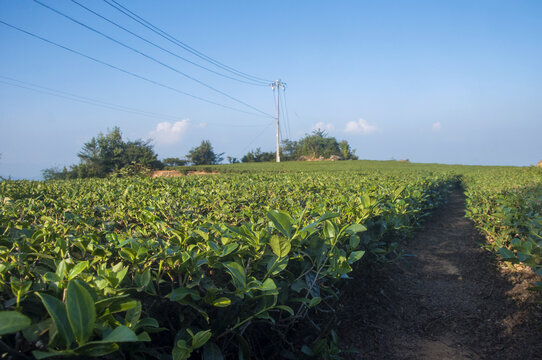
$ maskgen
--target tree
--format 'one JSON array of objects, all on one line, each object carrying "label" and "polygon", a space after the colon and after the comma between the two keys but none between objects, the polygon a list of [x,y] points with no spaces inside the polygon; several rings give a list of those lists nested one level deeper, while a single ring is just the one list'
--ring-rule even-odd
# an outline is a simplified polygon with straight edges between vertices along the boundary
[{"label": "tree", "polygon": [[342,158],[345,160],[357,160],[358,158],[355,154],[355,150],[352,150],[350,146],[346,140],[341,140],[343,141],[339,142],[339,146]]},{"label": "tree", "polygon": [[103,177],[110,173],[121,169],[126,166],[136,164],[143,167],[150,168],[162,168],[162,163],[158,161],[157,156],[150,141],[139,140],[123,142],[121,130],[116,127],[105,135],[100,133],[97,137],[92,138],[89,142],[85,143],[78,155],[81,161],[75,170],[77,170],[80,177]]},{"label": "tree", "polygon": [[299,158],[298,151],[298,145],[297,141],[293,141],[288,139],[286,139],[282,141],[282,146],[281,144],[280,151],[281,159],[285,160],[286,161],[291,161],[296,160]]},{"label": "tree", "polygon": [[333,137],[327,137],[327,133],[320,129],[316,129],[311,135],[307,135],[298,142],[298,150],[299,156],[304,156],[317,158],[321,156],[325,158],[328,158],[333,155],[340,155],[340,151],[339,146],[337,140]]},{"label": "tree", "polygon": [[46,169],[45,169],[41,171],[42,175],[45,180],[64,180],[72,178],[74,178],[76,174],[69,170],[65,167],[64,166],[62,170],[58,167],[54,167]]},{"label": "tree", "polygon": [[223,153],[215,154],[212,146],[209,140],[202,140],[200,145],[191,149],[186,157],[192,164],[197,165],[212,165],[220,163],[223,159]]},{"label": "tree", "polygon": [[250,151],[245,155],[243,156],[241,160],[243,163],[250,162],[267,162],[274,161],[276,156],[275,152],[263,152],[262,153],[261,148],[258,148],[254,151]]},{"label": "tree", "polygon": [[235,157],[229,156],[227,156],[228,163],[231,164],[239,163],[239,159]]},{"label": "tree", "polygon": [[288,139],[282,141],[281,152],[281,157],[285,160],[296,160],[301,157],[312,158],[320,158],[318,157],[329,158],[332,156],[338,156],[344,159],[357,159],[357,157],[346,140],[341,141],[340,143],[333,137],[328,136],[326,132],[320,129],[317,129],[310,134],[306,134],[305,137],[297,141],[288,140]]},{"label": "tree", "polygon": [[121,168],[122,154],[124,149],[124,145],[120,128],[116,127],[105,135],[101,133],[96,137],[94,137],[88,142],[84,144],[82,149],[78,154],[82,166],[80,170],[82,177],[103,177],[113,171]]},{"label": "tree", "polygon": [[140,139],[133,141],[123,141],[120,129],[116,127],[105,135],[101,133],[83,145],[82,150],[77,154],[80,160],[79,164],[70,166],[70,171],[65,168],[61,170],[54,168],[42,170],[43,175],[45,179],[62,179],[73,178],[104,177],[113,172],[129,166],[139,168],[158,169],[163,167],[162,163],[158,161],[157,156],[150,141],[144,141]]},{"label": "tree", "polygon": [[169,157],[171,158],[166,158],[162,160],[162,163],[166,166],[170,167],[183,166],[187,164],[188,162],[188,160],[180,159],[181,158]]},{"label": "tree", "polygon": [[157,155],[154,151],[150,140],[144,141],[139,139],[134,141],[129,141],[124,144],[124,149],[120,163],[121,167],[124,167],[131,164],[137,164],[144,167],[152,169],[158,169],[163,167],[163,164],[157,159]]}]

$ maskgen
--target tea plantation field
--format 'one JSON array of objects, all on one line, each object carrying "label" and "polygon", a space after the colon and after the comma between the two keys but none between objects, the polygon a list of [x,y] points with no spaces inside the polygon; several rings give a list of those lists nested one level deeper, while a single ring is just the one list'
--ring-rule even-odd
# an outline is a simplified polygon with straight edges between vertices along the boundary
[{"label": "tea plantation field", "polygon": [[[401,257],[398,244],[420,226],[431,210],[444,203],[453,187],[464,186],[468,200],[467,214],[488,237],[488,247],[505,261],[524,264],[542,276],[542,170],[534,168],[452,166],[368,161],[238,164],[199,168],[220,174],[161,178],[140,177],[40,182],[1,180],[0,190],[0,352],[9,357],[98,356],[103,358],[158,359],[189,359],[255,358],[251,347],[267,333],[280,333],[310,319],[311,314],[328,311],[332,300],[340,299],[340,287],[346,285],[354,267],[363,262],[389,262]],[[303,356],[301,349],[288,349]]]}]

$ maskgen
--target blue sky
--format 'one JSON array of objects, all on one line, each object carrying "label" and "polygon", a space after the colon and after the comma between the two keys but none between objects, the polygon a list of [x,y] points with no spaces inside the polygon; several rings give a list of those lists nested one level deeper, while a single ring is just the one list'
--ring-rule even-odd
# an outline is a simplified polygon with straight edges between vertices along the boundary
[{"label": "blue sky", "polygon": [[[361,159],[409,159],[414,162],[530,166],[542,158],[540,135],[542,131],[542,2],[538,1],[229,1],[117,1],[121,4],[197,50],[225,64],[252,75],[271,80],[279,78],[287,83],[286,100],[289,122],[283,121],[282,136],[296,139],[318,127],[326,129],[331,136],[349,141]],[[251,115],[215,106],[141,80],[53,46],[0,24],[0,176],[39,179],[41,169],[76,163],[81,145],[97,134],[118,125],[127,139],[152,138],[159,157],[182,157],[203,139],[209,139],[217,152],[238,157],[255,148],[274,150],[274,126],[270,117]],[[0,20],[147,78],[230,107],[254,111],[179,74],[102,37],[29,0],[1,0]],[[187,74],[265,112],[274,114],[273,90],[266,86],[253,86],[222,78],[182,61],[126,33],[69,1],[39,0]],[[150,32],[101,1],[76,0],[82,4],[182,57],[222,71]],[[20,84],[5,77],[158,115],[153,117],[105,108],[56,97],[7,84]]]}]

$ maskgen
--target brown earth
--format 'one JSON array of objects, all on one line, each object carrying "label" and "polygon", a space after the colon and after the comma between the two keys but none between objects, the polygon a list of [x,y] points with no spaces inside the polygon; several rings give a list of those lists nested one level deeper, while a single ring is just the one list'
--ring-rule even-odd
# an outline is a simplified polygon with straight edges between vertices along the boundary
[{"label": "brown earth", "polygon": [[219,174],[218,172],[214,172],[200,171],[190,171],[186,174],[189,175],[214,175]]},{"label": "brown earth", "polygon": [[368,269],[358,269],[354,275],[355,279],[346,287],[337,316],[342,345],[354,347],[360,352],[347,358],[356,359],[542,359],[542,308],[534,302],[534,294],[526,289],[535,279],[531,272],[507,271],[497,262],[493,254],[480,247],[484,240],[471,222],[465,216],[465,197],[459,188],[451,196],[449,202],[438,209],[426,221],[424,228],[404,245],[405,256],[395,264]]},{"label": "brown earth", "polygon": [[[150,174],[152,178],[163,177],[176,177],[185,176],[184,174],[175,170],[157,170],[159,171],[154,171]],[[186,175],[208,175],[219,174],[216,172],[194,171],[189,171]]]},{"label": "brown earth", "polygon": [[183,174],[177,171],[173,170],[157,170],[159,171],[154,171],[151,173],[151,177],[153,178],[162,177],[176,177],[183,176]]}]

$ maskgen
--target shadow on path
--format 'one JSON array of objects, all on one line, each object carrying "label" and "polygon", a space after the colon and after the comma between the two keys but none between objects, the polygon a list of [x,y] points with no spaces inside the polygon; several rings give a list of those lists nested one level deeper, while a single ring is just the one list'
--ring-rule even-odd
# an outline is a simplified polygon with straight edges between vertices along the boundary
[{"label": "shadow on path", "polygon": [[380,269],[359,269],[355,275],[355,279],[346,289],[339,312],[341,339],[345,344],[357,348],[361,353],[350,357],[354,359],[542,359],[541,307],[532,303],[532,295],[525,288],[532,275],[528,274],[507,275],[500,271],[494,256],[479,246],[484,240],[469,219],[465,218],[465,198],[461,190],[457,189],[451,195],[448,203],[435,211],[426,221],[425,227],[404,245],[405,256],[399,263]]}]

